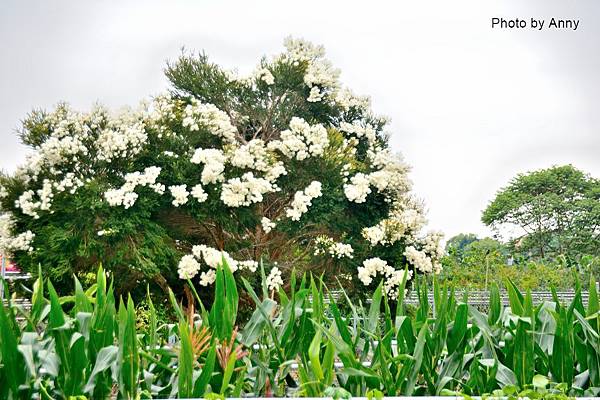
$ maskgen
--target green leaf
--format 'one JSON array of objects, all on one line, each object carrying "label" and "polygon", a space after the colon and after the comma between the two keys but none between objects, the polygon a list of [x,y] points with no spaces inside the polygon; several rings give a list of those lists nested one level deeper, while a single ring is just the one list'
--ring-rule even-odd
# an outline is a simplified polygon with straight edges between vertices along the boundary
[{"label": "green leaf", "polygon": [[96,359],[94,366],[86,384],[83,390],[84,392],[89,394],[93,393],[96,386],[96,377],[100,374],[109,369],[116,363],[118,355],[119,349],[117,346],[106,346],[108,347],[101,348],[98,353]]},{"label": "green leaf", "polygon": [[179,332],[180,344],[178,362],[178,394],[179,398],[189,398],[193,396],[193,381],[194,357],[190,335],[190,325],[184,321],[179,321]]},{"label": "green leaf", "polygon": [[136,399],[138,391],[139,358],[137,340],[136,325],[135,310],[131,296],[129,296],[126,310],[122,302],[119,311],[119,322],[121,326],[119,341],[120,352],[119,353],[119,378],[120,390],[123,396],[127,399]]},{"label": "green leaf", "polygon": [[410,374],[408,378],[404,392],[404,396],[414,396],[414,390],[417,380],[418,375],[420,371],[423,360],[423,355],[425,344],[426,337],[428,330],[428,325],[426,321],[421,328],[418,335],[414,353],[413,352],[414,363],[412,366]]},{"label": "green leaf", "polygon": [[[24,372],[19,366],[23,365],[22,355],[18,351],[17,343],[18,339],[13,330],[5,309],[4,302],[0,298],[0,347],[2,358],[2,364],[10,367],[4,367],[1,371],[4,379],[9,388],[15,398],[19,397],[18,392],[19,385],[24,381]],[[0,284],[4,283],[2,280]]]},{"label": "green leaf", "polygon": [[314,376],[319,380],[323,380],[324,376],[320,361],[320,350],[322,335],[321,330],[317,329],[309,347],[308,352],[308,356],[311,363],[311,368]]},{"label": "green leaf", "polygon": [[194,385],[194,397],[200,397],[205,396],[206,390],[209,382],[212,376],[214,369],[216,357],[216,343],[213,343],[207,355],[204,366],[203,366],[200,374]]}]

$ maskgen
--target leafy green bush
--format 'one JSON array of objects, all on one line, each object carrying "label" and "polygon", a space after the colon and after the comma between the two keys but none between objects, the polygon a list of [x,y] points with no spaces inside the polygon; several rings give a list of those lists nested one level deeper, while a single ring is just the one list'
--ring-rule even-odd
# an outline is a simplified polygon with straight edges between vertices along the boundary
[{"label": "leafy green bush", "polygon": [[170,91],[157,96],[139,109],[114,113],[99,106],[88,112],[78,112],[63,103],[51,111],[35,111],[24,120],[19,138],[33,151],[29,158],[10,175],[0,174],[0,251],[10,253],[21,269],[35,273],[40,263],[63,295],[72,289],[70,276],[94,272],[99,260],[104,260],[104,268],[114,273],[116,292],[142,298],[147,281],[167,291],[167,285],[180,294],[186,277],[207,288],[215,283],[214,269],[224,254],[233,272],[248,278],[255,274],[260,259],[276,264],[285,279],[292,269],[318,271],[333,283],[338,275],[355,276],[359,291],[371,291],[383,275],[387,279],[386,292],[392,297],[396,292],[395,284],[408,262],[416,274],[439,271],[441,254],[440,233],[424,233],[425,208],[412,192],[408,164],[390,148],[385,118],[373,113],[368,97],[355,95],[339,81],[340,72],[326,59],[324,47],[289,38],[284,52],[261,60],[252,74],[242,77],[210,61],[206,55],[184,54],[166,67],[166,75],[171,84]]}]

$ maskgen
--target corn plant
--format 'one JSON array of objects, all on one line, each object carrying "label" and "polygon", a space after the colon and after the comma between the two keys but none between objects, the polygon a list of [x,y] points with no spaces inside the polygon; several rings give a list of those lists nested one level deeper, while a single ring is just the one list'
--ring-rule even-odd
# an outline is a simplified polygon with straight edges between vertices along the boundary
[{"label": "corn plant", "polygon": [[[568,395],[593,396],[600,394],[600,309],[597,290],[592,280],[587,307],[583,301],[579,284],[571,304],[562,304],[557,297],[535,306],[530,292],[522,292],[509,280],[505,284],[510,304],[503,306],[498,285],[491,286],[489,307],[485,313],[472,306],[448,287],[435,281],[430,289],[424,279],[412,285],[420,300],[415,310],[408,312],[402,304],[406,282],[402,282],[397,303],[389,303],[381,284],[365,302],[353,302],[341,287],[341,299],[336,299],[320,279],[308,275],[297,279],[294,273],[286,290],[268,291],[261,264],[262,283],[257,288],[243,280],[244,288],[256,305],[248,321],[237,321],[238,289],[226,261],[216,271],[215,293],[219,294],[209,309],[204,305],[190,281],[191,301],[184,306],[171,291],[170,295],[175,321],[160,325],[150,294],[146,300],[149,310],[148,331],[139,331],[136,325],[136,309],[134,299],[115,299],[112,283],[100,267],[95,284],[84,290],[76,278],[73,296],[59,297],[51,282],[42,278],[41,270],[33,286],[29,311],[8,299],[0,305],[0,398],[64,398],[216,398],[250,396],[371,397],[413,395],[462,395],[527,396],[531,398],[564,398]],[[433,292],[431,305],[428,292]]]}]

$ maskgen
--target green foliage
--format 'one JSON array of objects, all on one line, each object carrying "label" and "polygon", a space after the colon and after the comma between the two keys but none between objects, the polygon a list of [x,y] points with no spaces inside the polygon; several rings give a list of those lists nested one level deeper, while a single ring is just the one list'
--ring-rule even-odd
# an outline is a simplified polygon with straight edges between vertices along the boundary
[{"label": "green foliage", "polygon": [[[394,317],[379,285],[369,305],[355,304],[342,292],[350,314],[344,315],[323,283],[314,279],[294,280],[288,290],[279,292],[278,301],[263,292],[261,299],[245,281],[256,309],[238,336],[235,326],[236,291],[226,285],[234,278],[226,264],[218,270],[223,278],[217,281],[217,290],[224,293],[225,302],[214,302],[212,310],[193,316],[173,299],[179,323],[158,326],[156,311],[150,298],[146,299],[148,316],[147,330],[136,330],[136,306],[131,298],[115,307],[114,291],[103,270],[99,270],[96,283],[86,291],[77,283],[74,296],[59,298],[51,283],[39,277],[34,286],[30,312],[10,303],[0,306],[0,395],[4,398],[112,398],[117,387],[121,398],[205,397],[209,398],[284,395],[344,398],[366,395],[370,398],[405,395],[524,396],[534,399],[565,399],[570,395],[597,396],[600,392],[600,309],[595,285],[591,284],[588,307],[584,307],[579,289],[572,304],[546,302],[534,307],[529,291],[523,294],[511,280],[505,281],[511,307],[502,307],[494,284],[487,316],[456,298],[446,285],[433,281],[434,307],[428,303],[426,280],[421,278],[416,287],[421,299],[414,317],[405,316],[399,306]],[[227,322],[209,315],[227,316]],[[297,373],[293,372],[292,364],[298,364]]]},{"label": "green foliage", "polygon": [[532,256],[543,258],[564,255],[576,260],[583,254],[600,255],[600,242],[598,238],[598,227],[600,223],[600,181],[569,165],[553,167],[519,175],[512,180],[509,185],[498,192],[495,198],[483,212],[482,221],[487,225],[497,229],[505,227],[518,227],[524,232],[523,236],[514,238],[514,246],[519,251]]},{"label": "green foliage", "polygon": [[511,279],[519,288],[535,290],[555,288],[560,290],[573,288],[578,278],[587,283],[588,275],[600,276],[600,258],[588,256],[582,256],[577,264],[569,266],[563,257],[555,260],[531,260],[521,257],[513,260],[509,247],[498,241],[490,238],[478,239],[474,240],[460,248],[455,246],[454,243],[459,243],[461,235],[449,240],[448,253],[442,260],[443,268],[440,279],[457,288],[478,289],[490,288],[493,283],[501,286],[506,279]]},{"label": "green foliage", "polygon": [[[0,199],[0,210],[10,216],[15,225],[7,228],[12,236],[31,231],[34,236],[30,247],[13,249],[16,264],[35,274],[40,263],[45,267],[44,274],[54,282],[60,295],[73,290],[71,275],[83,279],[94,271],[100,259],[113,275],[116,296],[131,294],[137,299],[143,298],[146,283],[154,283],[166,292],[169,285],[178,294],[183,291],[176,269],[181,256],[201,244],[229,252],[235,260],[276,261],[286,275],[294,268],[304,271],[319,268],[328,277],[354,274],[359,263],[368,257],[378,256],[397,266],[404,266],[404,240],[398,240],[394,245],[373,249],[361,234],[362,228],[374,225],[389,215],[393,206],[403,208],[411,197],[403,182],[406,166],[399,161],[386,189],[372,189],[363,203],[350,202],[343,192],[348,175],[377,172],[384,166],[374,164],[373,154],[386,155],[389,137],[384,132],[385,119],[374,115],[364,99],[345,94],[334,70],[330,71],[334,82],[315,86],[325,97],[320,101],[310,101],[311,88],[305,78],[314,73],[310,64],[330,66],[316,46],[315,54],[294,63],[287,52],[272,61],[262,60],[259,66],[274,78],[271,85],[254,75],[246,79],[233,79],[227,70],[209,61],[206,55],[184,54],[166,66],[165,73],[171,84],[171,96],[158,96],[148,109],[116,117],[100,106],[89,113],[78,113],[61,103],[54,111],[34,111],[25,120],[20,134],[22,142],[36,151],[37,162],[28,162],[11,176],[0,175],[0,188],[8,193]],[[201,202],[191,196],[185,204],[174,206],[169,187],[184,185],[190,192],[199,182],[204,166],[190,161],[198,148],[222,151],[228,155],[252,141],[267,153],[269,168],[280,162],[287,172],[276,180],[277,188],[260,194],[261,201],[238,207],[220,200],[223,182],[251,173],[257,178],[266,176],[265,166],[243,168],[228,161],[225,169],[215,182],[203,183],[207,198]],[[280,139],[294,117],[301,118],[313,127],[321,124],[329,142],[322,154],[304,159],[291,157],[268,148],[268,144]],[[129,207],[108,205],[105,193],[123,187],[126,175],[139,173],[150,167],[160,168],[157,184],[164,186],[162,190],[138,184],[131,194],[137,198]],[[235,139],[230,143],[218,135],[213,127],[201,124],[193,129],[186,122],[186,109],[198,103],[217,107],[235,132]],[[313,180],[322,183],[322,195],[315,199],[299,222],[286,217],[286,211],[297,192],[306,188]],[[314,240],[320,234],[353,246],[353,261],[314,254]],[[31,195],[29,203],[39,214],[33,214],[15,203],[25,194]],[[278,226],[269,233],[261,229],[261,217],[271,218]],[[68,174],[79,184],[71,190],[57,189]],[[346,132],[345,124],[367,129],[370,134]],[[140,145],[130,137],[132,131],[144,137]],[[47,185],[51,193],[42,201],[42,185]],[[76,142],[75,150],[67,145]]]}]

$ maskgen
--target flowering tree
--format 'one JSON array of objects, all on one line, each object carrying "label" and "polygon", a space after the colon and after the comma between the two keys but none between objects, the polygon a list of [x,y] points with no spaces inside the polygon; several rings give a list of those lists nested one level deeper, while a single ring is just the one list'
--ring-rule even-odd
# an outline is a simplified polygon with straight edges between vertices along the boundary
[{"label": "flowering tree", "polygon": [[114,114],[98,106],[89,113],[79,113],[62,104],[50,113],[34,112],[25,120],[21,138],[34,151],[12,176],[2,176],[0,196],[4,212],[0,224],[0,246],[13,254],[20,265],[31,269],[41,263],[54,279],[95,268],[97,262],[114,271],[121,287],[127,290],[148,277],[162,284],[179,276],[206,286],[213,284],[216,266],[224,256],[236,273],[255,272],[261,258],[278,266],[268,274],[272,290],[281,284],[290,269],[327,271],[327,276],[349,279],[356,275],[364,286],[385,278],[385,292],[394,298],[407,266],[421,273],[437,272],[442,251],[439,233],[419,234],[425,222],[422,204],[410,194],[409,167],[389,149],[384,119],[371,113],[368,98],[356,96],[338,82],[339,71],[325,58],[323,48],[300,40],[286,39],[286,51],[269,59],[264,58],[250,76],[243,77],[209,62],[206,56],[183,55],[165,71],[174,89],[168,94],[160,95],[138,109]]}]

